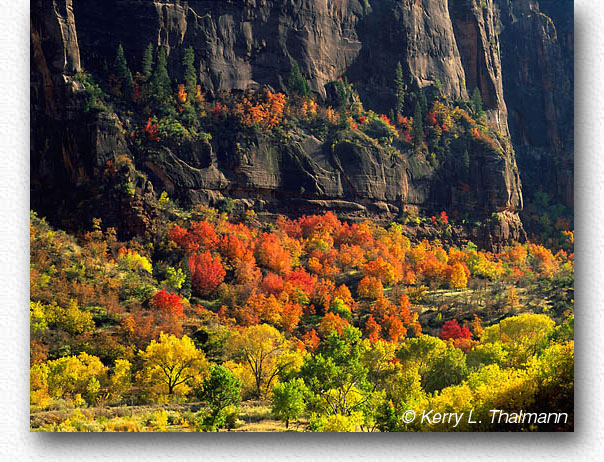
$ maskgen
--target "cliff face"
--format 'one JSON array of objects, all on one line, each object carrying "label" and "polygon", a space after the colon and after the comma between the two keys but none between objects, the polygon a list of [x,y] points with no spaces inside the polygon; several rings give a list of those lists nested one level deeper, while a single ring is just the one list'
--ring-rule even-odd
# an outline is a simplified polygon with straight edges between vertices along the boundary
[{"label": "cliff face", "polygon": [[34,1],[32,5],[32,203],[50,211],[57,197],[68,204],[103,196],[95,179],[101,166],[118,153],[134,158],[137,167],[146,173],[150,181],[138,178],[136,199],[109,205],[108,212],[114,222],[134,221],[134,230],[144,230],[151,207],[144,198],[161,189],[186,203],[215,203],[224,194],[283,213],[313,212],[328,208],[356,215],[379,215],[391,217],[408,207],[430,210],[464,209],[486,217],[495,212],[500,217],[483,241],[496,242],[522,238],[523,232],[517,213],[522,207],[522,192],[512,145],[505,141],[496,152],[478,143],[471,148],[468,187],[462,193],[451,162],[436,169],[420,155],[395,159],[383,148],[343,133],[323,142],[302,131],[283,144],[261,138],[237,133],[219,140],[176,147],[166,146],[142,157],[128,143],[119,117],[109,114],[82,114],[78,86],[69,78],[83,66],[94,70],[113,58],[118,43],[122,43],[130,63],[136,63],[149,43],[167,47],[170,67],[176,76],[184,47],[193,46],[202,86],[209,91],[270,87],[282,90],[293,62],[297,61],[316,94],[325,97],[325,84],[346,74],[355,85],[366,105],[385,112],[392,107],[394,66],[401,61],[408,90],[437,85],[449,99],[467,98],[474,88],[480,88],[491,124],[507,135],[507,110],[503,91],[496,15],[492,0],[402,0],[365,1],[351,0],[197,0],[181,1],[111,0],[74,3],[70,0]]},{"label": "cliff face", "polygon": [[502,28],[500,38],[504,51],[502,60],[503,64],[505,97],[509,110],[509,127],[523,177],[523,181],[529,196],[541,189],[569,207],[573,207],[573,79],[573,5],[571,0],[523,0],[519,1],[499,0]]},{"label": "cliff face", "polygon": [[498,39],[495,28],[496,20],[493,0],[466,0],[450,2],[439,0],[337,0],[253,0],[213,1],[205,0],[173,1],[107,0],[90,4],[76,5],[75,17],[84,60],[92,65],[100,59],[112,57],[118,43],[122,43],[128,55],[140,57],[148,44],[166,46],[174,62],[178,62],[184,47],[193,46],[199,58],[199,72],[204,88],[212,90],[257,88],[267,85],[281,89],[294,61],[298,62],[314,91],[325,97],[325,84],[347,74],[364,98],[382,111],[392,108],[392,81],[396,62],[401,61],[409,88],[422,88],[439,82],[445,95],[453,99],[466,98],[476,87],[480,89],[492,120],[502,132],[507,132],[507,118],[502,86]]}]

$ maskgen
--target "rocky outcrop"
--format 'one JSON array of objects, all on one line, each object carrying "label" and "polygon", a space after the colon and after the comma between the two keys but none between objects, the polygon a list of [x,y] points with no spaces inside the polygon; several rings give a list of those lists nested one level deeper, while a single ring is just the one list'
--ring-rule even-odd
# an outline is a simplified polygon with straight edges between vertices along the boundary
[{"label": "rocky outcrop", "polygon": [[572,208],[573,200],[573,20],[572,1],[499,0],[502,28],[500,37],[503,49],[503,64],[505,97],[509,110],[509,126],[527,192],[531,197],[537,190],[544,190],[558,201]]},{"label": "rocky outcrop", "polygon": [[464,98],[478,86],[488,109],[492,111],[492,119],[503,132],[507,131],[495,13],[492,0],[379,0],[340,0],[336,2],[324,0],[180,0],[168,1],[107,0],[76,5],[75,13],[85,66],[92,67],[113,56],[118,43],[122,43],[128,55],[138,60],[149,43],[167,47],[175,70],[185,47],[193,46],[198,57],[199,76],[207,90],[256,88],[267,85],[282,89],[293,62],[297,61],[314,91],[324,96],[326,83],[347,74],[369,104],[385,112],[392,108],[394,70],[397,62],[402,62],[409,89],[418,89],[438,83],[445,95],[453,99]]},{"label": "rocky outcrop", "polygon": [[31,3],[31,140],[30,151],[31,173],[31,206],[48,217],[65,220],[60,223],[73,229],[88,227],[93,217],[102,216],[108,226],[121,227],[124,236],[143,233],[151,228],[154,213],[151,203],[154,199],[152,184],[134,172],[124,172],[129,176],[136,194],[124,195],[112,189],[111,181],[101,182],[101,172],[108,162],[121,155],[130,156],[121,121],[115,114],[107,112],[85,113],[81,86],[72,77],[81,70],[80,50],[72,0],[36,0]]},{"label": "rocky outcrop", "polygon": [[507,110],[503,92],[501,63],[498,33],[498,23],[499,19],[497,11],[494,7],[494,0],[453,0],[448,3],[465,72],[465,84],[469,91],[478,88],[492,123],[503,133],[508,133],[507,122]]},{"label": "rocky outcrop", "polygon": [[[137,232],[145,232],[153,212],[153,191],[165,191],[185,204],[203,203],[218,204],[226,195],[247,206],[263,207],[270,211],[295,214],[334,209],[348,216],[373,216],[392,219],[405,209],[452,210],[484,216],[500,214],[502,226],[491,231],[485,241],[520,239],[524,235],[516,213],[522,208],[521,186],[512,146],[502,140],[496,148],[479,143],[471,146],[469,170],[461,180],[455,158],[436,167],[421,154],[397,155],[359,133],[343,131],[323,141],[299,129],[285,140],[253,132],[225,133],[212,139],[176,146],[164,145],[143,152],[128,142],[125,127],[129,121],[107,112],[83,112],[81,89],[72,77],[83,66],[90,70],[101,69],[113,56],[120,42],[134,68],[148,43],[167,47],[172,76],[179,76],[179,62],[185,47],[195,48],[200,80],[208,91],[271,87],[282,90],[293,62],[297,61],[316,94],[325,95],[325,84],[345,74],[354,82],[368,106],[386,111],[392,107],[394,66],[401,61],[409,90],[437,85],[448,98],[467,98],[474,87],[480,88],[490,120],[503,134],[507,133],[506,105],[503,96],[495,11],[491,1],[394,0],[372,1],[283,0],[177,1],[110,0],[72,4],[72,0],[54,0],[32,4],[32,205],[50,214],[58,201],[68,208],[86,201],[90,212],[108,213],[110,224],[131,226]],[[102,185],[98,180],[108,162],[120,155],[133,160],[137,169],[146,175],[128,175],[134,194],[104,208]]]}]

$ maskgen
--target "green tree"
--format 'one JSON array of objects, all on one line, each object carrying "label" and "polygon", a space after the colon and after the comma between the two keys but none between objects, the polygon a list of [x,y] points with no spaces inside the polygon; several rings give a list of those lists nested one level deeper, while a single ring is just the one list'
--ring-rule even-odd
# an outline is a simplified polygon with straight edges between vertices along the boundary
[{"label": "green tree", "polygon": [[153,45],[149,43],[144,52],[142,60],[142,72],[145,77],[150,78],[153,72],[153,67],[154,63],[153,54],[154,50]]},{"label": "green tree", "polygon": [[295,94],[306,97],[311,97],[312,95],[309,84],[302,74],[298,64],[296,61],[294,61],[292,67],[288,80],[287,86],[290,93]]},{"label": "green tree", "polygon": [[285,383],[280,383],[275,386],[273,390],[272,405],[272,411],[280,419],[285,421],[286,429],[289,428],[289,424],[290,420],[295,419],[304,411],[305,407],[304,395],[306,388],[302,379],[294,379]]},{"label": "green tree", "polygon": [[469,154],[467,149],[465,149],[462,155],[461,161],[462,163],[462,170],[463,180],[467,182],[468,182],[469,178],[470,170],[470,159]]},{"label": "green tree", "polygon": [[311,404],[312,410],[324,415],[333,415],[337,414],[348,416],[361,408],[366,401],[371,390],[371,385],[367,379],[368,371],[361,361],[361,356],[365,343],[361,341],[361,334],[359,330],[350,326],[346,326],[341,335],[332,332],[321,344],[315,355],[308,355],[301,369],[300,374],[313,396]]},{"label": "green tree", "polygon": [[395,80],[394,78],[396,103],[395,110],[396,115],[403,114],[404,109],[405,97],[405,92],[404,88],[405,86],[402,67],[400,61],[397,64],[395,71]]},{"label": "green tree", "polygon": [[426,115],[428,112],[428,99],[424,90],[423,89],[418,91],[418,100],[423,115]]},{"label": "green tree", "polygon": [[158,50],[157,59],[154,70],[151,77],[151,90],[155,98],[159,103],[163,103],[167,101],[171,93],[171,81],[167,67],[167,60],[165,48],[162,47]]},{"label": "green tree", "polygon": [[195,55],[193,47],[189,46],[191,47],[186,48],[184,53],[182,62],[184,79],[186,89],[190,98],[191,97],[196,94],[195,93],[197,82],[197,74],[194,63],[195,59]]},{"label": "green tree", "polygon": [[134,95],[134,84],[132,74],[128,67],[123,48],[121,44],[119,44],[117,50],[114,66],[114,71],[119,83],[122,95],[129,99],[132,99]]},{"label": "green tree", "polygon": [[204,418],[202,422],[202,428],[208,431],[213,431],[225,424],[226,416],[226,410],[231,406],[238,406],[240,401],[241,381],[236,377],[227,369],[220,365],[212,365],[210,368],[210,375],[204,380],[202,390],[197,393],[199,399],[206,402],[210,412]]},{"label": "green tree", "polygon": [[429,393],[453,385],[459,384],[468,374],[465,353],[459,349],[438,338],[425,335],[410,339],[403,343],[396,356],[404,363],[413,363],[418,369],[424,390]]},{"label": "green tree", "polygon": [[483,106],[483,102],[480,90],[477,88],[475,88],[472,94],[471,101],[471,106],[477,118],[480,118],[484,113]]},{"label": "green tree", "polygon": [[423,116],[421,106],[419,101],[416,101],[414,116],[413,123],[414,148],[418,151],[424,141]]}]

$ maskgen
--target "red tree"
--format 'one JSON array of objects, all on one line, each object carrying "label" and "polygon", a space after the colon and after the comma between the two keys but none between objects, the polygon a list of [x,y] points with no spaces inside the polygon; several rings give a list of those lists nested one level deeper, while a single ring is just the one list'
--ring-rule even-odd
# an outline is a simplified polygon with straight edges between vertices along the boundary
[{"label": "red tree", "polygon": [[226,273],[221,263],[220,257],[213,257],[208,250],[202,254],[189,257],[188,262],[192,277],[191,283],[194,291],[203,296],[208,295],[215,291],[224,280]]},{"label": "red tree", "polygon": [[174,315],[178,317],[184,317],[184,309],[183,305],[182,300],[177,294],[172,294],[168,293],[164,288],[155,294],[155,296],[151,300],[151,305],[168,315]]},{"label": "red tree", "polygon": [[454,340],[462,338],[465,339],[470,339],[472,335],[470,331],[465,326],[461,328],[456,320],[450,320],[445,322],[441,331],[440,336],[441,339],[446,340],[452,339]]},{"label": "red tree", "polygon": [[380,340],[381,327],[374,319],[373,315],[370,315],[365,325],[365,333],[368,339],[373,343],[375,343]]}]

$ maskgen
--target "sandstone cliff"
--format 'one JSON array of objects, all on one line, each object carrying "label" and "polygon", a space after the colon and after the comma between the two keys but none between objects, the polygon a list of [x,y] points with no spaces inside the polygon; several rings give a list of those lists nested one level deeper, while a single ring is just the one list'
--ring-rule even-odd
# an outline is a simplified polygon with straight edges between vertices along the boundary
[{"label": "sandstone cliff", "polygon": [[427,211],[461,209],[483,216],[497,215],[481,239],[488,245],[524,236],[517,213],[522,207],[521,185],[512,145],[504,141],[496,151],[478,143],[470,147],[469,188],[461,193],[453,159],[435,169],[422,155],[394,158],[381,147],[345,132],[327,141],[300,131],[286,143],[276,143],[260,136],[238,133],[194,145],[165,147],[143,155],[127,142],[119,116],[108,113],[82,114],[78,85],[70,78],[83,67],[94,70],[113,57],[118,43],[122,43],[131,63],[139,59],[148,43],[166,46],[174,73],[185,47],[194,46],[201,83],[209,91],[270,87],[282,90],[293,62],[297,61],[315,93],[324,98],[326,83],[345,75],[355,84],[367,106],[385,111],[392,106],[394,66],[402,63],[408,91],[438,85],[448,99],[466,99],[475,87],[480,89],[490,121],[505,137],[508,133],[497,28],[497,15],[492,0],[426,0],[340,1],[283,0],[179,1],[107,0],[102,2],[34,1],[32,5],[32,204],[49,213],[58,200],[67,205],[104,202],[104,190],[97,181],[100,166],[120,153],[133,158],[137,169],[146,174],[130,179],[136,186],[135,200],[116,196],[103,210],[116,224],[127,222],[136,233],[146,228],[153,206],[144,198],[164,189],[184,203],[216,203],[224,194],[276,212],[295,213],[335,209],[353,216],[377,215],[393,219],[404,209],[413,208]]},{"label": "sandstone cliff", "polygon": [[509,125],[519,164],[521,168],[525,186],[530,196],[541,189],[569,207],[573,207],[573,119],[574,115],[573,100],[573,6],[571,0],[523,0],[519,1],[497,0],[501,10],[501,39],[503,50],[504,92],[509,111]]}]

